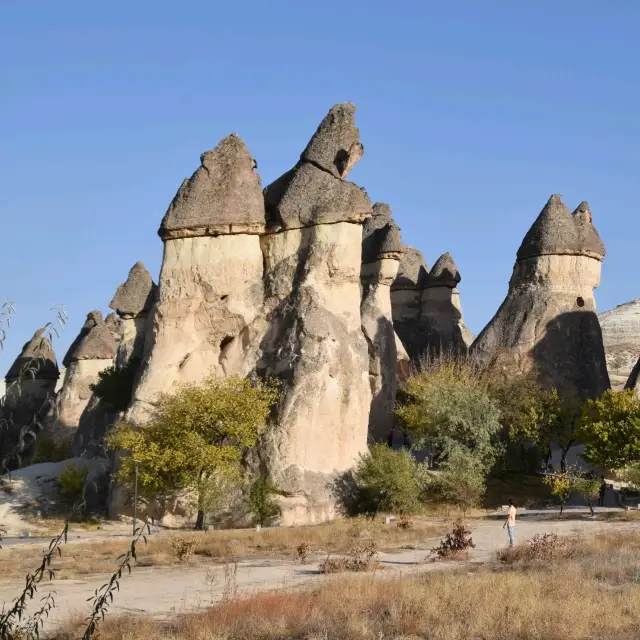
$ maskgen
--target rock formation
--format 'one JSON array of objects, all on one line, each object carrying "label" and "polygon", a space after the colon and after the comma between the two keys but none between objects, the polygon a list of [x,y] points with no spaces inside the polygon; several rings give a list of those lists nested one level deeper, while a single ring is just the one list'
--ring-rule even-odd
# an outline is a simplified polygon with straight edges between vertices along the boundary
[{"label": "rock formation", "polygon": [[0,432],[0,460],[8,456],[12,461],[11,466],[19,465],[19,461],[11,452],[17,448],[22,450],[16,452],[25,459],[32,453],[34,440],[31,436],[26,437],[26,432],[32,429],[37,432],[42,421],[52,405],[59,373],[56,357],[50,341],[46,335],[44,329],[39,329],[23,347],[21,352],[7,372],[5,379],[6,385],[6,394],[0,408],[0,420],[5,421],[5,426]]},{"label": "rock formation", "polygon": [[456,354],[465,353],[473,340],[473,336],[464,323],[462,317],[459,292],[457,286],[461,278],[455,263],[449,253],[443,254],[436,262],[430,272],[420,252],[412,247],[408,247],[400,266],[398,275],[392,286],[391,292],[394,326],[412,361],[417,362],[423,356],[444,353]]},{"label": "rock formation", "polygon": [[640,299],[618,305],[613,309],[598,314],[599,321],[601,326],[608,369],[612,385],[625,385],[640,355]]},{"label": "rock formation", "polygon": [[116,366],[121,369],[133,360],[140,360],[143,352],[147,317],[154,303],[157,288],[145,266],[141,262],[137,262],[130,270],[126,281],[118,287],[109,307],[115,311],[120,319],[118,330],[121,336],[116,359]]},{"label": "rock formation", "polygon": [[320,521],[333,515],[335,500],[329,486],[336,475],[352,467],[359,455],[365,452],[371,395],[368,377],[368,349],[361,327],[360,288],[362,221],[371,214],[371,203],[365,191],[344,178],[363,152],[355,122],[355,106],[348,103],[334,106],[323,120],[295,167],[265,189],[265,204],[271,233],[262,237],[265,272],[265,304],[269,328],[262,344],[261,373],[282,378],[284,387],[274,418],[259,451],[263,463],[282,492],[285,523]]},{"label": "rock formation", "polygon": [[572,214],[557,195],[553,195],[527,233],[518,252],[507,296],[496,314],[474,342],[472,350],[480,355],[492,358],[505,368],[523,372],[535,369],[542,383],[582,397],[597,397],[609,386],[601,330],[595,310],[594,289],[599,285],[601,266],[605,249],[594,226],[588,205],[584,201]]},{"label": "rock formation", "polygon": [[141,372],[128,416],[134,422],[143,422],[157,395],[170,390],[176,383],[198,381],[211,370],[219,375],[247,374],[254,369],[257,358],[257,340],[264,331],[261,314],[263,302],[263,257],[258,233],[265,232],[264,202],[259,178],[255,171],[256,163],[240,138],[233,134],[221,141],[215,149],[201,155],[201,165],[190,179],[184,181],[173,200],[162,222],[159,233],[164,242],[164,253],[157,295],[147,326]]},{"label": "rock formation", "polygon": [[103,319],[101,311],[93,311],[88,314],[85,322],[78,336],[73,342],[63,360],[66,369],[63,385],[57,395],[54,415],[47,426],[48,435],[55,440],[70,440],[79,426],[80,418],[92,396],[91,386],[99,381],[98,374],[113,364],[113,360],[116,354],[117,344],[109,327]]},{"label": "rock formation", "polygon": [[373,215],[365,221],[363,231],[361,279],[362,291],[361,311],[363,332],[367,341],[369,356],[369,377],[372,395],[372,401],[369,416],[369,439],[380,442],[385,442],[394,425],[393,410],[397,392],[398,340],[393,327],[390,288],[397,275],[400,260],[404,252],[399,229],[391,217],[391,210],[387,204],[377,202],[373,207]]}]

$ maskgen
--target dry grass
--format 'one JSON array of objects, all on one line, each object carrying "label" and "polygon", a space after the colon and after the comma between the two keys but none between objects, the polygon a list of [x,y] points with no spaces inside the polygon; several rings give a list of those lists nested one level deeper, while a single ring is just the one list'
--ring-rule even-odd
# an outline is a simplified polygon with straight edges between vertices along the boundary
[{"label": "dry grass", "polygon": [[[413,527],[404,530],[393,523],[385,525],[379,518],[374,522],[357,518],[314,526],[264,529],[259,532],[252,530],[215,531],[203,533],[194,532],[156,535],[149,538],[149,545],[138,547],[138,564],[142,566],[164,566],[178,564],[174,539],[179,538],[197,541],[192,557],[182,560],[182,565],[214,560],[224,561],[230,557],[239,558],[255,556],[299,557],[298,548],[307,544],[308,555],[349,552],[359,543],[374,542],[381,552],[401,548],[428,548],[434,537],[440,536],[449,526],[445,519],[422,518],[413,519]],[[115,558],[128,549],[128,538],[107,538],[90,542],[71,542],[62,548],[62,557],[55,560],[53,567],[59,579],[93,574],[111,572],[115,566]],[[0,573],[3,577],[22,576],[41,562],[43,544],[7,546],[0,553]]]},{"label": "dry grass", "polygon": [[[341,576],[327,581],[315,592],[261,594],[221,604],[203,613],[182,615],[169,622],[159,622],[139,617],[116,617],[106,620],[100,636],[101,640],[226,640],[327,639],[360,640],[375,638],[428,638],[436,640],[482,639],[487,640],[586,640],[635,640],[640,634],[640,534],[621,535],[573,540],[576,556],[529,566],[490,567],[471,573],[428,573],[412,579],[374,580],[369,577]],[[58,633],[55,640],[74,640],[78,629],[71,624]]]}]

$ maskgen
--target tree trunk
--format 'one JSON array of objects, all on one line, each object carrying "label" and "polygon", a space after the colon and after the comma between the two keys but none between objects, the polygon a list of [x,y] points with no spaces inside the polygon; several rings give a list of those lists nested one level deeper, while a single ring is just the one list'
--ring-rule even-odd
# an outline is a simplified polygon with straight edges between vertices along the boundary
[{"label": "tree trunk", "polygon": [[588,504],[589,508],[590,508],[591,516],[593,516],[595,515],[594,510],[592,504],[592,500],[590,499],[587,500]]},{"label": "tree trunk", "polygon": [[564,504],[565,503],[561,502],[560,509],[560,515],[564,514],[563,513],[563,508]]},{"label": "tree trunk", "polygon": [[197,518],[195,526],[195,530],[202,531],[204,528],[204,511],[200,509],[198,511]]}]

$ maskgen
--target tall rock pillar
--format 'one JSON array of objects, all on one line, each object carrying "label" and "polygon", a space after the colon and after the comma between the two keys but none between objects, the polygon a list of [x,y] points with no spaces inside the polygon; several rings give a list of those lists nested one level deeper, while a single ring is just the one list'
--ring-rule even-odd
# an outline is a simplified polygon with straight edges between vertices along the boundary
[{"label": "tall rock pillar", "polygon": [[265,269],[265,302],[270,326],[262,345],[261,372],[283,379],[284,388],[273,419],[260,447],[261,460],[282,493],[283,519],[285,524],[317,522],[334,516],[335,499],[330,486],[336,476],[350,468],[367,448],[368,419],[371,400],[367,344],[361,329],[360,286],[362,223],[371,213],[371,203],[365,191],[344,178],[363,152],[355,122],[355,106],[348,103],[334,106],[322,122],[295,166],[265,189],[265,204],[271,232],[262,238]]},{"label": "tall rock pillar", "polygon": [[261,315],[263,300],[263,261],[259,234],[265,230],[264,200],[255,161],[240,138],[232,133],[214,149],[201,155],[201,165],[190,179],[184,181],[173,200],[162,222],[159,233],[164,243],[164,253],[156,300],[147,323],[141,371],[127,418],[134,422],[143,422],[159,393],[169,391],[179,382],[198,382],[208,373],[245,375],[254,369],[257,358],[257,339],[265,332]]},{"label": "tall rock pillar", "polygon": [[369,354],[369,375],[372,397],[369,419],[369,439],[378,442],[386,442],[394,426],[393,410],[396,398],[398,355],[397,340],[393,325],[390,288],[397,275],[401,257],[404,252],[399,229],[391,217],[391,210],[387,204],[377,202],[373,207],[373,215],[365,221],[363,231],[361,278],[362,294],[361,306],[362,328],[367,342]]},{"label": "tall rock pillar", "polygon": [[592,217],[588,204],[584,202],[571,214],[558,195],[553,194],[526,235],[518,252],[506,299],[471,347],[475,353],[495,360],[496,364],[514,372],[536,370],[543,385],[588,398],[597,397],[610,386],[600,325],[596,313],[594,290],[600,283],[601,263],[605,254],[605,248],[592,222]]}]

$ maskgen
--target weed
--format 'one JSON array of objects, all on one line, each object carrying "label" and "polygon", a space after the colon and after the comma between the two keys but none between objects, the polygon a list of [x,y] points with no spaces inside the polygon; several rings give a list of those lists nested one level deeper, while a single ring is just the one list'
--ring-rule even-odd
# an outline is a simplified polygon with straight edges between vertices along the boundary
[{"label": "weed", "polygon": [[455,524],[452,532],[448,533],[438,546],[432,549],[432,553],[443,559],[462,559],[468,557],[469,548],[475,548],[470,531],[466,529],[463,523],[460,522]]}]

